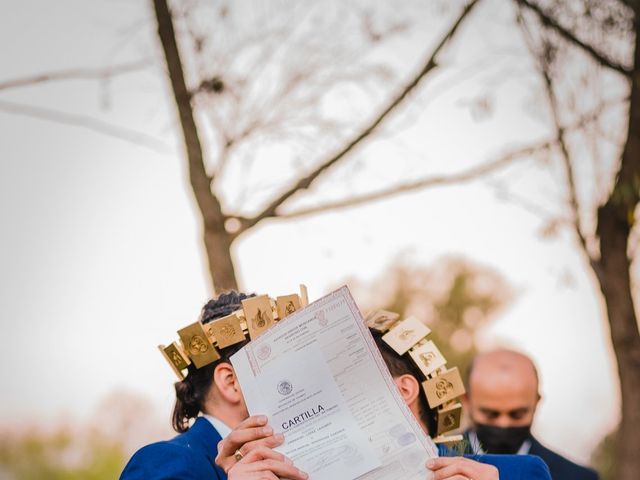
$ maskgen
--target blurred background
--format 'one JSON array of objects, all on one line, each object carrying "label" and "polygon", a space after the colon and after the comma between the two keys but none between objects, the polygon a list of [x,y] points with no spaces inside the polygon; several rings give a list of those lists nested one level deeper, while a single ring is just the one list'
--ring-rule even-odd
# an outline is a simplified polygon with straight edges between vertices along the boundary
[{"label": "blurred background", "polygon": [[201,306],[217,291],[233,288],[275,296],[293,293],[305,282],[312,301],[346,282],[363,311],[382,306],[417,315],[430,325],[450,362],[465,368],[475,352],[502,345],[528,353],[539,367],[543,400],[533,430],[542,442],[573,460],[599,469],[604,478],[637,479],[640,459],[632,453],[640,440],[640,339],[635,311],[638,231],[633,227],[640,183],[639,111],[636,41],[639,5],[626,0],[404,0],[400,1],[102,0],[20,1],[4,9],[0,24],[0,162],[0,310],[2,325],[0,421],[0,479],[115,479],[131,453],[145,443],[169,437],[174,375],[155,348],[174,339],[176,329],[197,319]]}]

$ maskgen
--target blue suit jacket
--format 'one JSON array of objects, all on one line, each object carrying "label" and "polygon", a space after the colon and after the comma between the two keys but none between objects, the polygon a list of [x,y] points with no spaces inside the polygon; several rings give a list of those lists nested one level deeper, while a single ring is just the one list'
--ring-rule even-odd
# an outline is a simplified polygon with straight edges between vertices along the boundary
[{"label": "blue suit jacket", "polygon": [[159,442],[145,446],[136,452],[128,463],[120,476],[120,480],[228,480],[223,470],[216,466],[214,460],[217,454],[217,445],[222,437],[207,419],[199,417],[188,431],[175,437],[171,440]]},{"label": "blue suit jacket", "polygon": [[544,461],[537,456],[529,455],[488,455],[474,455],[466,456],[482,463],[493,465],[498,469],[500,476],[500,480],[551,480],[551,476],[548,468]]},{"label": "blue suit jacket", "polygon": [[596,472],[588,468],[578,465],[543,446],[536,440],[532,438],[532,444],[529,453],[540,457],[546,462],[549,467],[553,480],[598,480],[598,476]]},{"label": "blue suit jacket", "polygon": [[[598,474],[593,470],[576,464],[563,457],[540,444],[535,438],[530,437],[531,447],[528,454],[542,458],[549,468],[552,480],[598,480]],[[473,453],[470,445],[467,445],[467,451],[464,453]],[[469,429],[464,434],[466,440],[470,439],[468,438]]]},{"label": "blue suit jacket", "polygon": [[[466,454],[465,457],[486,464],[495,466],[498,470],[500,475],[500,480],[551,480],[551,476],[548,468],[544,461],[537,456],[529,455],[504,455],[482,454]],[[453,453],[446,446],[438,445],[439,456],[458,456],[458,453]]]}]

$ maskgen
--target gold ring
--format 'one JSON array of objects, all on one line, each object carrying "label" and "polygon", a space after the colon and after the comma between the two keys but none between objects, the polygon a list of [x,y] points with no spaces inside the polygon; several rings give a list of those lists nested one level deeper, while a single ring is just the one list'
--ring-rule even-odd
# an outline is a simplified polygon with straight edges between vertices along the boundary
[{"label": "gold ring", "polygon": [[237,449],[234,454],[234,457],[237,462],[241,461],[243,457],[243,454],[239,451],[241,450]]}]

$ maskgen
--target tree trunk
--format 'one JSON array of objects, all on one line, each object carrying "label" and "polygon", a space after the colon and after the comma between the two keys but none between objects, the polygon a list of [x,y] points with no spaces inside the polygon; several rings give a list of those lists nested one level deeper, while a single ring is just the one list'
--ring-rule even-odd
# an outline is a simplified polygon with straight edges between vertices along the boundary
[{"label": "tree trunk", "polygon": [[220,225],[214,225],[211,229],[205,222],[204,240],[208,263],[209,271],[213,284],[215,292],[221,293],[227,290],[238,290],[238,288],[232,256],[231,249],[234,238],[224,230],[224,224],[221,232]]},{"label": "tree trunk", "polygon": [[617,445],[616,478],[620,480],[637,480],[640,476],[640,456],[637,451],[640,438],[640,332],[634,307],[630,274],[631,261],[628,255],[628,243],[634,220],[634,212],[640,200],[640,13],[638,3],[634,3],[636,32],[634,62],[634,69],[632,74],[628,132],[620,167],[613,190],[608,200],[598,211],[597,231],[600,242],[601,257],[596,273],[606,304],[612,342],[617,362],[620,381],[622,403],[621,420]]},{"label": "tree trunk", "polygon": [[622,397],[621,416],[617,445],[616,478],[620,480],[637,480],[640,476],[640,456],[637,452],[640,433],[640,334],[633,303],[630,276],[631,263],[627,255],[627,244],[630,227],[626,215],[621,216],[615,207],[608,203],[599,210],[598,229],[601,245],[601,258],[598,279],[605,300],[610,329],[611,338],[617,362]]},{"label": "tree trunk", "polygon": [[154,0],[154,9],[158,25],[158,33],[164,52],[182,130],[188,161],[190,181],[204,224],[204,241],[214,292],[238,288],[231,253],[231,247],[234,237],[225,230],[225,219],[219,199],[214,195],[211,189],[212,179],[207,175],[204,160],[204,156],[191,103],[191,96],[186,86],[184,73],[177,44],[173,22],[166,0]]}]

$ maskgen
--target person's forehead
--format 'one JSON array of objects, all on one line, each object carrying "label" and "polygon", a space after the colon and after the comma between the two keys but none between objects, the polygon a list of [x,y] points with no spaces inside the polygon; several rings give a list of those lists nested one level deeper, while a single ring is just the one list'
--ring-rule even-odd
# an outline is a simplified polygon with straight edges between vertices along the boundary
[{"label": "person's forehead", "polygon": [[501,406],[531,401],[537,397],[538,383],[536,371],[531,361],[522,355],[506,351],[508,352],[496,352],[479,357],[474,364],[470,379],[470,395],[473,401],[481,400]]},{"label": "person's forehead", "polygon": [[474,362],[470,380],[471,383],[489,381],[493,379],[503,380],[516,382],[518,381],[529,384],[533,384],[536,388],[538,382],[537,373],[535,367],[530,359],[523,355],[512,351],[495,351],[478,356]]},{"label": "person's forehead", "polygon": [[519,382],[506,382],[485,382],[474,385],[469,393],[469,397],[475,407],[487,409],[502,412],[507,412],[523,408],[529,408],[537,401],[537,393],[534,387],[525,383]]}]

